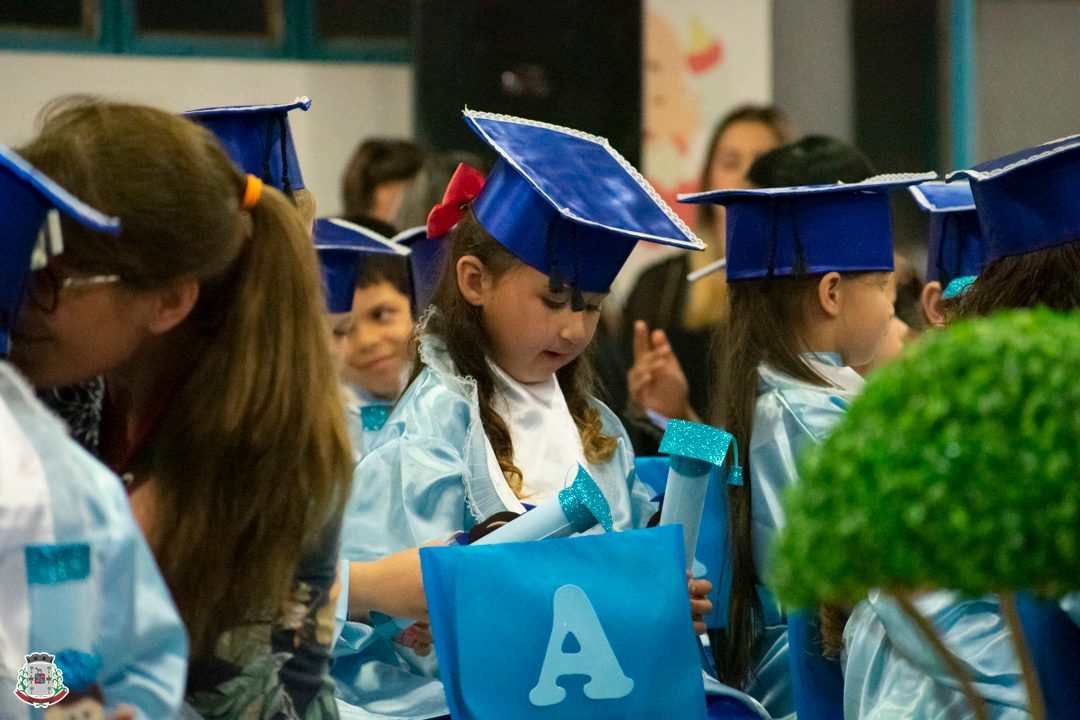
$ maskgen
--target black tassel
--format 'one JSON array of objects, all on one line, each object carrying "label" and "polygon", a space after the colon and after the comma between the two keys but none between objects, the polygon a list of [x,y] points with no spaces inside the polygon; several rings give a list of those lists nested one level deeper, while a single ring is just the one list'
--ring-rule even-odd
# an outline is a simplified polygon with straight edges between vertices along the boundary
[{"label": "black tassel", "polygon": [[262,181],[268,185],[272,185],[272,180],[271,161],[273,145],[272,120],[268,120],[266,126],[266,136],[262,164]]},{"label": "black tassel", "polygon": [[288,172],[287,151],[287,122],[286,115],[283,113],[278,116],[278,121],[280,137],[280,148],[282,168],[282,184],[284,193],[291,198],[293,194],[291,183]]},{"label": "black tassel", "polygon": [[572,287],[570,302],[572,311],[577,312],[582,312],[585,308],[585,304],[583,295],[580,289],[576,286]]},{"label": "black tassel", "polygon": [[554,295],[562,294],[565,290],[565,284],[559,274],[557,265],[552,264],[549,274],[549,292]]},{"label": "black tassel", "polygon": [[804,247],[801,238],[796,210],[796,201],[792,198],[788,200],[794,243],[794,252],[792,272],[793,275],[805,275],[808,269],[808,264]]}]

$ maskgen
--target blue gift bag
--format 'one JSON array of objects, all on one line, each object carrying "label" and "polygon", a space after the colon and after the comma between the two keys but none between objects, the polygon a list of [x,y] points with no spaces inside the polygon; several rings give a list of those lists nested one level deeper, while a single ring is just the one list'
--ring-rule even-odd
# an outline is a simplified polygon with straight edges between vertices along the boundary
[{"label": "blue gift bag", "polygon": [[690,619],[680,527],[668,527],[523,543],[421,548],[420,553],[430,617],[449,707],[455,720],[529,720],[705,718],[704,694],[698,650]]}]

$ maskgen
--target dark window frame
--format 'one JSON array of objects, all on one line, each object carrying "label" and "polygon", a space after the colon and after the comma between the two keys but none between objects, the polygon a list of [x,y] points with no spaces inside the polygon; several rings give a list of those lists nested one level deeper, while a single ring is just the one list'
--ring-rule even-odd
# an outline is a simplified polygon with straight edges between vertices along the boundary
[{"label": "dark window frame", "polygon": [[[136,26],[135,0],[96,0],[93,38],[63,30],[0,27],[0,50],[186,57],[207,57],[296,61],[408,63],[411,59],[411,38],[392,40],[353,38],[322,40],[318,37],[315,20],[317,0],[275,0],[281,4],[282,30],[280,39],[220,35],[139,33]],[[401,0],[411,10],[414,3]]]}]

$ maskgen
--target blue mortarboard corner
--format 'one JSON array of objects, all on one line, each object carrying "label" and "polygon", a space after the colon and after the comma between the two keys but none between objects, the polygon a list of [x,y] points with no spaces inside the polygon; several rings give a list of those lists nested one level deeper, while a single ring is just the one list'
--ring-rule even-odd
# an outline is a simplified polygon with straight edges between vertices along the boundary
[{"label": "blue mortarboard corner", "polygon": [[725,205],[727,222],[727,277],[728,281],[775,276],[825,273],[830,271],[847,272],[893,271],[893,253],[889,191],[934,179],[934,173],[881,175],[856,183],[748,190],[721,190],[679,196],[680,201],[690,203],[712,202]]},{"label": "blue mortarboard corner", "polygon": [[969,180],[981,228],[987,243],[987,263],[1006,256],[1027,253],[1080,239],[1080,140],[1080,134],[1027,149],[951,174],[949,180],[965,177]]},{"label": "blue mortarboard corner", "polygon": [[266,183],[285,193],[305,188],[288,120],[288,113],[293,110],[309,110],[312,101],[306,97],[298,97],[293,102],[280,104],[224,106],[198,109],[186,112],[185,116],[205,126],[215,134],[233,161],[245,172],[260,178]]},{"label": "blue mortarboard corner", "polygon": [[432,625],[449,707],[455,720],[525,720],[590,718],[705,718],[705,704],[699,653],[690,622],[681,534],[677,527],[659,528],[522,543],[420,548],[421,560]]},{"label": "blue mortarboard corner", "polygon": [[350,312],[354,295],[357,270],[365,255],[378,254],[408,256],[410,251],[404,247],[367,228],[340,219],[322,218],[315,221],[313,232],[314,243],[319,257],[324,292],[327,304],[327,311],[331,313]]},{"label": "blue mortarboard corner", "polygon": [[47,221],[49,211],[55,209],[68,218],[95,232],[115,234],[121,230],[119,220],[107,216],[83,203],[36,169],[25,160],[6,146],[0,145],[0,220],[4,228],[3,239],[0,243],[0,356],[6,355],[8,350],[8,329],[22,296],[24,281],[31,268],[31,260],[39,235],[44,229],[51,238],[53,252],[61,252],[60,222],[55,221],[50,232]]},{"label": "blue mortarboard corner", "polygon": [[528,265],[580,292],[605,293],[639,240],[698,250],[704,245],[664,202],[642,176],[608,144],[606,139],[566,128],[512,117],[465,110],[465,121],[499,156],[472,208],[485,230]]},{"label": "blue mortarboard corner", "polygon": [[444,236],[429,239],[426,226],[417,226],[400,232],[391,239],[396,243],[410,249],[411,300],[414,313],[417,317],[425,311],[430,304],[437,286],[445,260],[444,250],[447,246]]},{"label": "blue mortarboard corner", "polygon": [[930,213],[930,231],[928,243],[927,280],[940,282],[945,288],[956,278],[977,276],[985,260],[986,254],[986,244],[981,231],[970,186],[963,182],[929,182],[908,188],[920,207]]}]

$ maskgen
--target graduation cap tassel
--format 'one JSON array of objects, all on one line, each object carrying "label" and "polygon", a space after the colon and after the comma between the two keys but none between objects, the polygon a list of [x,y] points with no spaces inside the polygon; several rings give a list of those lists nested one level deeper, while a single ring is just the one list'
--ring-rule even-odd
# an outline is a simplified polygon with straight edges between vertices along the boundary
[{"label": "graduation cap tassel", "polygon": [[577,225],[575,223],[573,227],[571,241],[571,247],[572,267],[574,275],[574,281],[571,287],[571,299],[570,297],[571,308],[573,312],[580,312],[584,310],[585,306],[583,295],[579,287],[580,281],[580,273],[578,259]]},{"label": "graduation cap tassel", "polygon": [[771,236],[769,256],[768,260],[766,278],[772,278],[775,274],[775,268],[778,240],[778,212],[775,211],[776,200],[773,200],[774,210],[771,214]]},{"label": "graduation cap tassel", "polygon": [[794,199],[788,199],[788,205],[792,227],[793,238],[794,242],[794,254],[792,266],[792,274],[797,275],[805,274],[808,267],[805,251],[799,231],[798,221]]},{"label": "graduation cap tassel", "polygon": [[261,179],[265,184],[272,185],[273,181],[271,167],[271,155],[273,147],[273,135],[270,131],[269,122],[267,124],[267,131],[265,134],[265,143],[262,158],[262,164]]},{"label": "graduation cap tassel", "polygon": [[[938,243],[937,252],[937,256],[935,260],[939,278],[951,277],[951,273],[947,272],[945,264],[945,244],[944,239],[948,237],[948,224],[954,220],[954,213],[944,213],[942,220],[941,235],[942,241]],[[956,259],[956,264],[954,267],[961,267],[961,249],[958,242],[955,249]]]},{"label": "graduation cap tassel", "polygon": [[554,251],[553,232],[555,222],[552,218],[548,223],[545,240],[546,250],[549,260],[549,292],[556,295],[565,291],[565,285],[559,271],[557,259]]},{"label": "graduation cap tassel", "polygon": [[287,144],[288,132],[286,115],[283,113],[278,116],[278,122],[280,138],[280,150],[282,162],[282,184],[284,193],[291,198],[293,194],[292,187],[288,172],[288,165]]}]

